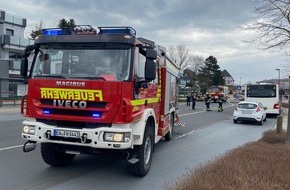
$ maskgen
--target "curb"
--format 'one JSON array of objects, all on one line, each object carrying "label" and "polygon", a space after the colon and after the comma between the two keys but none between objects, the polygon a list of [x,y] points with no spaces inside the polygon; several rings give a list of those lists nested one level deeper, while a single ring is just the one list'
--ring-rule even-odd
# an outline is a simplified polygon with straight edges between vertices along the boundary
[{"label": "curb", "polygon": [[20,106],[3,106],[1,107],[0,108],[0,113],[4,113],[19,112],[20,114],[20,108],[21,110]]}]

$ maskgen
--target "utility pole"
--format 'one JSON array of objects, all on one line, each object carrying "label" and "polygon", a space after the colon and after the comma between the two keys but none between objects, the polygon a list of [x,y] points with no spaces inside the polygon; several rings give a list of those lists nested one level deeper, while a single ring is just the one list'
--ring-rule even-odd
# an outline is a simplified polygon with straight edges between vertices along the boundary
[{"label": "utility pole", "polygon": [[282,112],[281,106],[281,102],[282,94],[280,94],[281,90],[280,89],[280,69],[276,68],[276,69],[278,72],[278,79],[277,84],[278,82],[278,86],[279,90],[278,88],[279,92],[279,98],[278,96],[279,100],[278,102],[279,104],[279,115],[281,115],[281,110]]}]

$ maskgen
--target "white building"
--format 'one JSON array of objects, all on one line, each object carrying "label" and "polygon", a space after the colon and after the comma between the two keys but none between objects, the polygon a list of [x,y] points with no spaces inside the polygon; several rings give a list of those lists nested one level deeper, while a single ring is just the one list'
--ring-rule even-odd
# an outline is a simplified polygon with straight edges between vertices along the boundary
[{"label": "white building", "polygon": [[229,73],[227,70],[223,70],[222,72],[223,78],[225,81],[225,85],[228,86],[234,86],[234,82],[235,82],[233,78]]},{"label": "white building", "polygon": [[20,17],[10,14],[6,13],[4,10],[0,10],[0,69],[0,77],[10,78],[19,77],[20,71],[20,66],[21,58],[23,51],[27,45],[32,45],[34,42],[34,40],[26,39],[24,37],[24,31],[28,21],[24,18]]}]

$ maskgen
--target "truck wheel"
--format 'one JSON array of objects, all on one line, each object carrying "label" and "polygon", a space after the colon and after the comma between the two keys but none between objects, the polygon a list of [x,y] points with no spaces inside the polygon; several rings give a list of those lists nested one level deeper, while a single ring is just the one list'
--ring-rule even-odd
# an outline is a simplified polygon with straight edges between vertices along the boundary
[{"label": "truck wheel", "polygon": [[134,158],[138,159],[139,160],[135,163],[132,163],[128,162],[127,165],[127,169],[128,173],[135,176],[144,177],[148,172],[150,168],[152,160],[153,152],[154,141],[154,137],[153,128],[147,125],[146,126],[145,134],[144,136],[142,145],[139,145],[135,146],[131,154],[130,155],[129,159]]},{"label": "truck wheel", "polygon": [[41,154],[44,161],[46,163],[52,166],[63,166],[69,164],[75,157],[75,155],[71,154],[67,154],[63,152],[59,151],[56,149],[56,145],[49,143],[41,143]]},{"label": "truck wheel", "polygon": [[166,141],[170,141],[172,138],[173,133],[174,121],[174,114],[171,114],[170,121],[170,126],[169,127],[170,129],[164,137]]}]

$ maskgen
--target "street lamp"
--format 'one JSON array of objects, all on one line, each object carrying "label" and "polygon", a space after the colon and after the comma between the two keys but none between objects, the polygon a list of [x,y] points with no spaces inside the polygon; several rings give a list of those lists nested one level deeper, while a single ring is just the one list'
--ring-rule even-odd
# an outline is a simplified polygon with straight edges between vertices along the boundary
[{"label": "street lamp", "polygon": [[282,95],[280,95],[280,69],[276,68],[275,70],[279,71],[278,72],[278,82],[276,83],[278,83],[279,97],[279,102],[278,100],[279,106],[279,114],[281,114],[281,101]]},{"label": "street lamp", "polygon": [[277,82],[279,86],[280,84],[280,69],[276,68],[276,69],[278,72],[278,82]]}]

